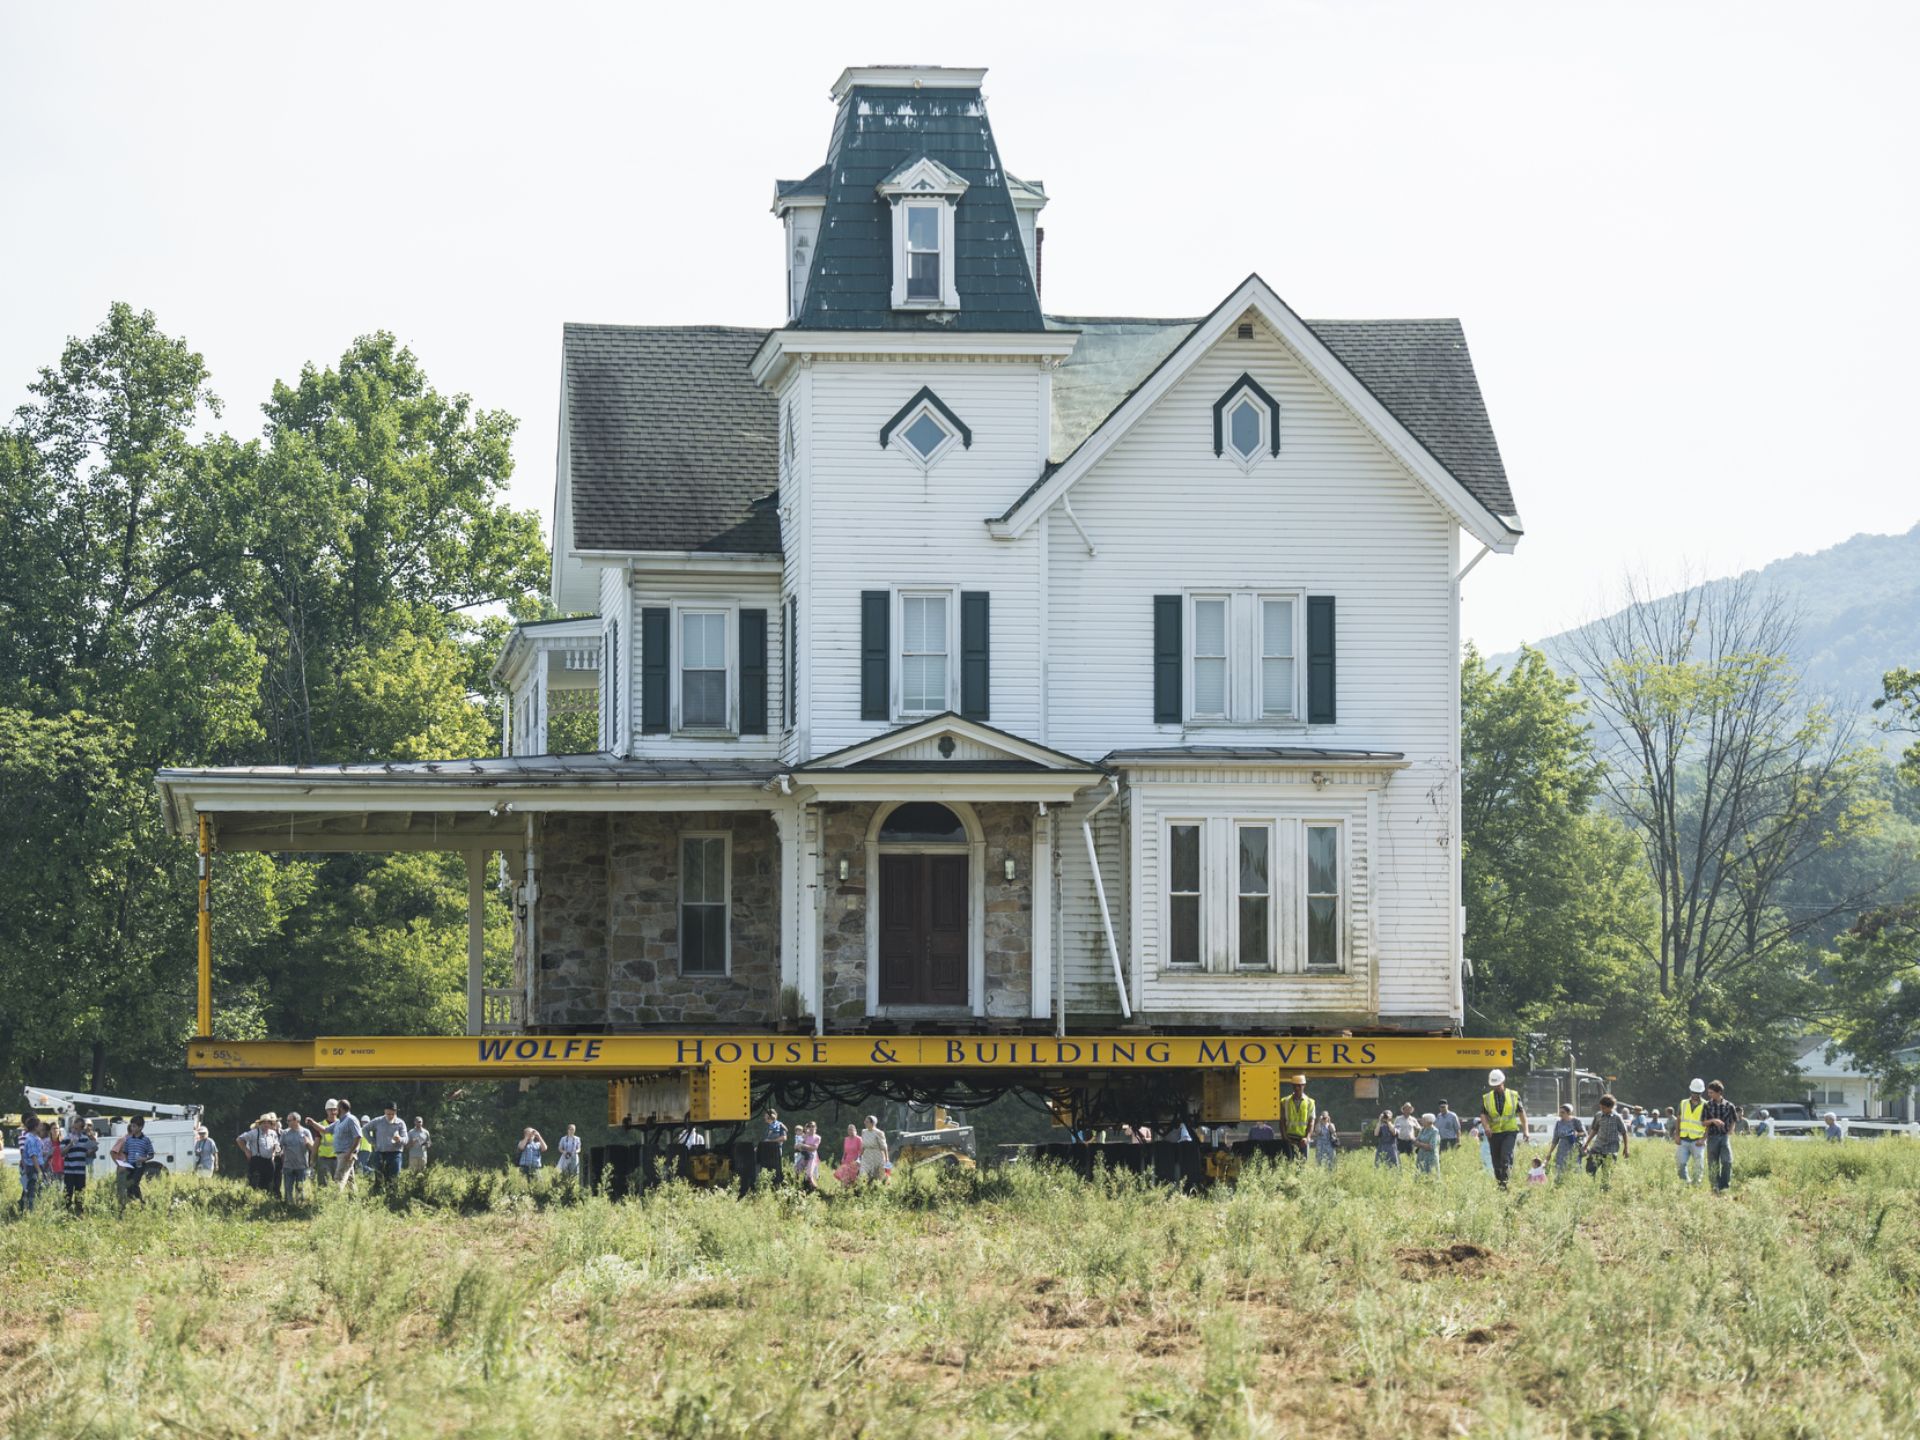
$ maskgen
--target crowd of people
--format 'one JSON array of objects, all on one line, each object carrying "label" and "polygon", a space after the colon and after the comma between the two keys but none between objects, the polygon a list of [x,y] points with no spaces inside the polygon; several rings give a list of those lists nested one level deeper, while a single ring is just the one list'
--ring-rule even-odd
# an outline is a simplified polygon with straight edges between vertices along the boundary
[{"label": "crowd of people", "polygon": [[[1694,1079],[1686,1098],[1666,1111],[1621,1103],[1612,1093],[1601,1096],[1592,1121],[1580,1120],[1571,1104],[1562,1104],[1547,1134],[1547,1153],[1531,1159],[1526,1180],[1537,1185],[1562,1176],[1579,1161],[1587,1174],[1605,1180],[1610,1165],[1626,1159],[1632,1140],[1672,1140],[1676,1145],[1679,1177],[1696,1185],[1706,1178],[1717,1191],[1731,1185],[1733,1165],[1732,1139],[1742,1121],[1741,1111],[1727,1099],[1723,1082]],[[1498,1068],[1490,1071],[1478,1113],[1466,1119],[1443,1098],[1435,1111],[1417,1113],[1411,1101],[1381,1112],[1354,1137],[1356,1148],[1370,1148],[1375,1166],[1396,1167],[1408,1161],[1421,1173],[1436,1172],[1441,1154],[1458,1148],[1464,1139],[1477,1144],[1482,1164],[1503,1190],[1509,1185],[1516,1147],[1523,1138],[1534,1149],[1525,1106]],[[1342,1144],[1334,1117],[1319,1112],[1304,1075],[1294,1075],[1277,1121],[1257,1120],[1247,1128],[1246,1140],[1280,1142],[1287,1156],[1334,1166]],[[1237,1138],[1232,1126],[1199,1127],[1197,1135],[1178,1122],[1159,1137],[1176,1141],[1196,1139],[1203,1145],[1225,1146]],[[1151,1125],[1121,1125],[1122,1141],[1151,1144],[1156,1137]],[[1759,1136],[1773,1133],[1766,1110],[1759,1110],[1750,1129]],[[1829,1114],[1824,1136],[1835,1141],[1845,1133]],[[1089,1132],[1076,1132],[1076,1140],[1092,1140]]]},{"label": "crowd of people", "polygon": [[[254,1189],[277,1194],[291,1203],[302,1199],[314,1185],[329,1184],[348,1190],[358,1175],[366,1175],[374,1183],[390,1182],[404,1169],[425,1170],[433,1138],[422,1117],[416,1115],[410,1124],[399,1116],[397,1106],[389,1101],[378,1116],[357,1116],[346,1098],[326,1100],[322,1117],[303,1116],[296,1111],[265,1113],[233,1140],[245,1162],[247,1184]],[[195,1173],[208,1176],[220,1170],[220,1151],[203,1125],[197,1129],[192,1153]]]},{"label": "crowd of people", "polygon": [[[297,1202],[317,1183],[348,1189],[361,1174],[376,1185],[427,1167],[433,1138],[420,1115],[404,1122],[392,1102],[377,1116],[358,1116],[343,1097],[325,1101],[323,1117],[266,1113],[234,1138],[250,1187]],[[1626,1104],[1604,1094],[1590,1122],[1563,1103],[1545,1133],[1546,1153],[1532,1157],[1526,1179],[1535,1185],[1563,1176],[1577,1164],[1602,1181],[1636,1140],[1672,1141],[1682,1182],[1728,1189],[1733,1173],[1732,1139],[1744,1119],[1719,1082],[1695,1078],[1679,1105],[1664,1109]],[[1423,1175],[1437,1171],[1441,1155],[1470,1141],[1478,1145],[1482,1164],[1503,1190],[1509,1183],[1516,1146],[1523,1137],[1533,1147],[1525,1105],[1494,1069],[1476,1115],[1462,1116],[1443,1098],[1435,1111],[1417,1113],[1411,1102],[1383,1111],[1354,1137],[1349,1148],[1370,1148],[1376,1166],[1395,1167],[1408,1161]],[[32,1210],[43,1192],[62,1189],[68,1209],[82,1210],[91,1167],[102,1143],[92,1120],[79,1118],[69,1127],[31,1115],[24,1123],[19,1146],[23,1209]],[[1279,1143],[1286,1156],[1333,1167],[1342,1144],[1335,1117],[1320,1112],[1303,1074],[1292,1076],[1276,1120],[1255,1120],[1245,1131],[1246,1140]],[[849,1123],[833,1175],[843,1187],[884,1182],[894,1169],[886,1132],[870,1114],[863,1127]],[[141,1182],[154,1160],[154,1146],[137,1115],[109,1147],[120,1205],[143,1201]],[[579,1177],[583,1144],[574,1124],[551,1146],[536,1127],[526,1126],[513,1151],[514,1162],[530,1183],[545,1165],[551,1147],[557,1176]],[[762,1139],[784,1151],[791,1135],[794,1176],[805,1189],[818,1189],[823,1141],[816,1121],[792,1130],[769,1108]],[[1142,1145],[1164,1140],[1225,1147],[1239,1137],[1233,1126],[1193,1126],[1179,1120],[1157,1134],[1150,1124],[1119,1126],[1122,1141]],[[207,1177],[221,1170],[221,1150],[201,1125],[191,1148],[192,1170]],[[1774,1132],[1768,1113],[1760,1109],[1748,1128],[1759,1136]],[[1825,1138],[1838,1141],[1845,1132],[1831,1113],[1825,1117]],[[706,1139],[691,1128],[680,1138],[690,1148]],[[1073,1132],[1079,1143],[1096,1138],[1088,1131]]]},{"label": "crowd of people", "polygon": [[[100,1137],[93,1120],[79,1116],[70,1127],[32,1115],[24,1120],[18,1147],[22,1211],[34,1210],[42,1190],[62,1190],[66,1208],[75,1213],[83,1212],[92,1166],[100,1150]],[[153,1142],[144,1135],[144,1118],[132,1117],[125,1133],[115,1138],[108,1150],[115,1168],[116,1193],[121,1209],[131,1202],[144,1203],[141,1185],[155,1154]]]},{"label": "crowd of people", "polygon": [[[893,1166],[887,1134],[874,1115],[867,1115],[864,1127],[849,1123],[841,1143],[841,1161],[831,1172],[842,1187],[879,1183],[891,1177]],[[797,1182],[809,1192],[819,1189],[820,1154],[824,1141],[816,1121],[805,1122],[791,1130],[779,1117],[777,1109],[766,1110],[763,1143],[779,1147],[783,1166],[786,1162],[785,1146],[792,1136],[792,1164]]]}]

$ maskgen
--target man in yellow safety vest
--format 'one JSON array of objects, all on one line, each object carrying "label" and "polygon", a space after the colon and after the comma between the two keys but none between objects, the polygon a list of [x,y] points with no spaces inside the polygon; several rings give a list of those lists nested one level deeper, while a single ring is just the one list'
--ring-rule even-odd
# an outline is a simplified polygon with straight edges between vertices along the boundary
[{"label": "man in yellow safety vest", "polygon": [[1305,1162],[1316,1119],[1316,1102],[1305,1091],[1307,1080],[1305,1074],[1296,1074],[1291,1081],[1291,1091],[1281,1102],[1281,1136],[1285,1153],[1291,1158]]},{"label": "man in yellow safety vest", "polygon": [[1496,1181],[1503,1190],[1507,1187],[1516,1142],[1526,1125],[1526,1112],[1518,1096],[1506,1087],[1504,1072],[1497,1067],[1489,1072],[1488,1083],[1492,1088],[1482,1096],[1482,1122],[1488,1134],[1491,1158]]},{"label": "man in yellow safety vest", "polygon": [[1705,1109],[1705,1082],[1696,1076],[1689,1085],[1690,1095],[1679,1104],[1677,1120],[1677,1167],[1679,1176],[1685,1183],[1698,1184],[1704,1178],[1706,1138]]},{"label": "man in yellow safety vest", "polygon": [[339,1109],[337,1101],[328,1098],[324,1106],[325,1119],[323,1124],[319,1126],[316,1153],[317,1176],[329,1181],[333,1179],[335,1171],[335,1146],[332,1129],[339,1119]]}]

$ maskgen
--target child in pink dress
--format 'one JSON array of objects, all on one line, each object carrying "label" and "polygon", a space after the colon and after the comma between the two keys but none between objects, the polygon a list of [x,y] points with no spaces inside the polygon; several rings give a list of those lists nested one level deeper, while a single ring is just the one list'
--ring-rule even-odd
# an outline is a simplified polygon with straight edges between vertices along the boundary
[{"label": "child in pink dress", "polygon": [[816,1123],[809,1122],[802,1127],[795,1140],[795,1165],[798,1179],[803,1186],[810,1190],[817,1186],[818,1154],[821,1142]]}]

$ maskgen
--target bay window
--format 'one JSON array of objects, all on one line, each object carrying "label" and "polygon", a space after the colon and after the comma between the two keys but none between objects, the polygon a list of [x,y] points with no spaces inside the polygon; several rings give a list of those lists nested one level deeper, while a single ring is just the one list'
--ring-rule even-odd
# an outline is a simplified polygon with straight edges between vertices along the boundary
[{"label": "bay window", "polygon": [[1344,974],[1348,971],[1345,822],[1283,814],[1231,812],[1164,819],[1160,859],[1161,967],[1217,974]]}]

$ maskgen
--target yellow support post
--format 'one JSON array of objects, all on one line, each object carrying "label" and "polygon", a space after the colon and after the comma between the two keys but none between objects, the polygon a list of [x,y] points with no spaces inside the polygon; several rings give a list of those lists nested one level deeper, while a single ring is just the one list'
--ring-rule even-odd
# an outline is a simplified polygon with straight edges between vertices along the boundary
[{"label": "yellow support post", "polygon": [[198,816],[198,901],[197,930],[198,934],[197,1021],[196,1034],[203,1038],[211,1037],[211,919],[210,896],[211,844],[209,818],[203,813]]}]

